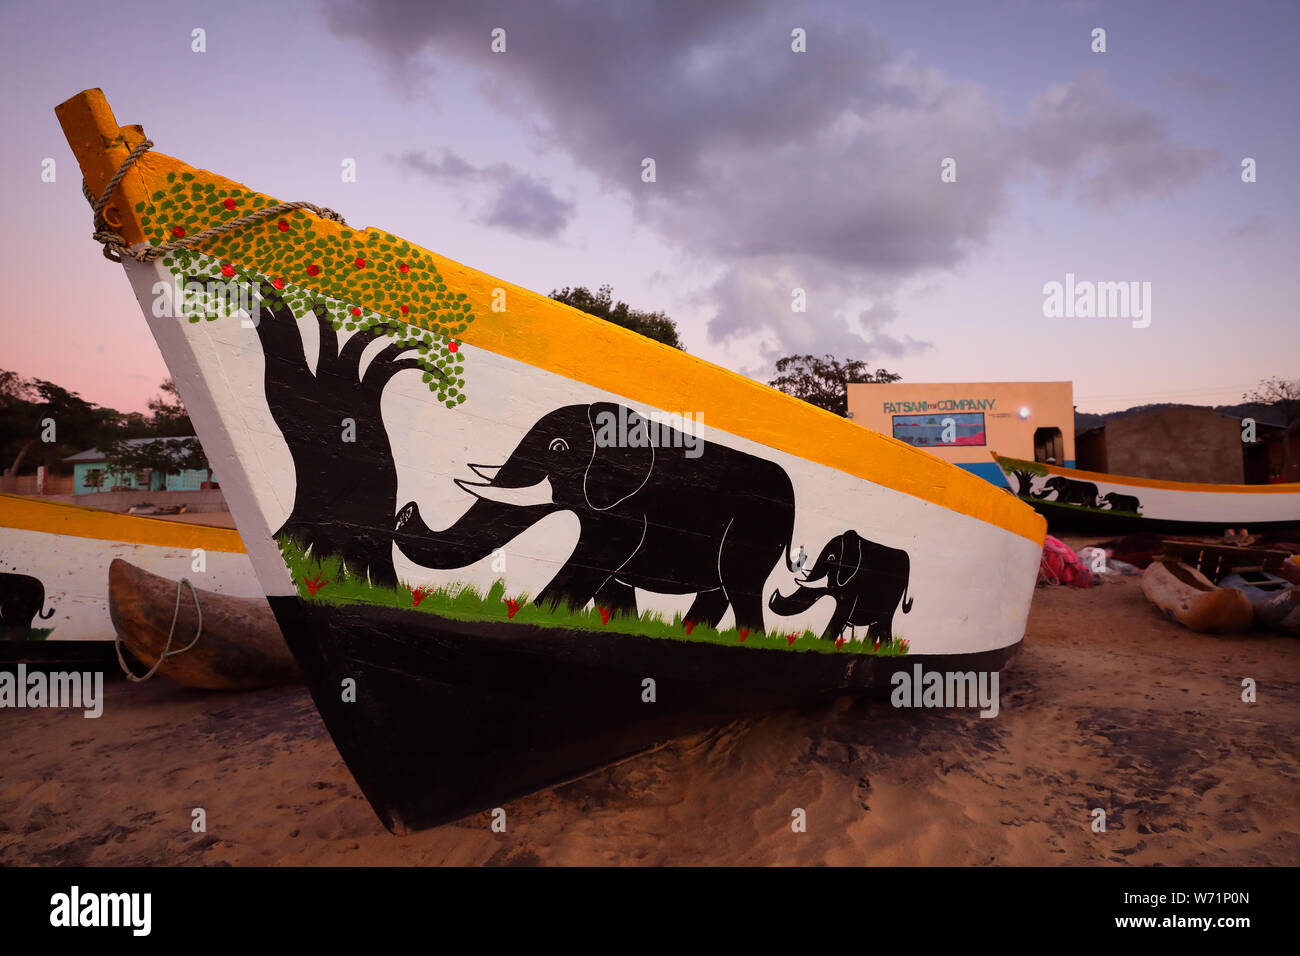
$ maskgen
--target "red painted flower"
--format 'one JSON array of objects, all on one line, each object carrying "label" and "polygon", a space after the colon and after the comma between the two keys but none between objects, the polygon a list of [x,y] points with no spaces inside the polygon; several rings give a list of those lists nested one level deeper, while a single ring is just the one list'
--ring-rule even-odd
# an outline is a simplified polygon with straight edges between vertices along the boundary
[{"label": "red painted flower", "polygon": [[353,307],[351,310],[352,315],[357,316],[361,316],[361,309],[358,307]]},{"label": "red painted flower", "polygon": [[278,223],[278,227],[279,231],[283,232],[287,232],[289,229],[289,223],[285,220],[281,219]]},{"label": "red painted flower", "polygon": [[409,314],[409,306],[403,303],[400,307],[400,311],[404,314]]},{"label": "red painted flower", "polygon": [[358,269],[363,269],[366,265],[366,259],[359,257],[354,260],[354,266]]},{"label": "red painted flower", "polygon": [[695,622],[690,620],[686,620],[682,623],[685,629],[688,636],[690,635],[695,625]]},{"label": "red painted flower", "polygon": [[221,267],[221,274],[226,278],[230,278],[234,276],[235,272],[233,265],[227,264]]},{"label": "red painted flower", "polygon": [[305,575],[301,578],[307,587],[310,595],[314,595],[319,589],[330,582],[327,580],[321,580],[319,573],[314,580],[307,579]]},{"label": "red painted flower", "polygon": [[419,603],[428,595],[421,586],[412,590],[413,606],[418,607]]},{"label": "red painted flower", "polygon": [[503,602],[507,605],[508,619],[512,619],[515,615],[521,606],[519,601],[509,598],[505,598]]},{"label": "red painted flower", "polygon": [[739,634],[739,639],[741,643],[745,640],[749,633],[749,628],[741,628],[737,630]]},{"label": "red painted flower", "polygon": [[836,647],[838,651],[843,645],[844,641],[843,636],[836,639]]},{"label": "red painted flower", "polygon": [[449,347],[449,352],[454,353],[458,352],[458,344],[454,341],[449,344],[448,349]]},{"label": "red painted flower", "polygon": [[223,206],[228,210],[233,211],[236,207],[236,202],[233,198],[228,198],[223,201]]},{"label": "red painted flower", "polygon": [[319,266],[313,263],[308,265],[306,271],[309,276],[315,276],[319,274],[321,270]]},{"label": "red painted flower", "polygon": [[788,646],[792,646],[799,636],[798,633],[792,633],[787,636]]},{"label": "red painted flower", "polygon": [[403,263],[399,263],[398,268],[401,273],[405,274],[409,273],[410,269],[406,263],[402,262]]},{"label": "red painted flower", "polygon": [[285,279],[277,277],[272,282],[273,286],[277,289],[283,289],[285,286]]},{"label": "red painted flower", "polygon": [[612,609],[604,606],[598,606],[599,613],[602,621],[602,625],[607,624],[612,614]]},{"label": "red painted flower", "polygon": [[181,226],[174,226],[171,231],[172,237],[179,238],[186,236],[186,230]]}]

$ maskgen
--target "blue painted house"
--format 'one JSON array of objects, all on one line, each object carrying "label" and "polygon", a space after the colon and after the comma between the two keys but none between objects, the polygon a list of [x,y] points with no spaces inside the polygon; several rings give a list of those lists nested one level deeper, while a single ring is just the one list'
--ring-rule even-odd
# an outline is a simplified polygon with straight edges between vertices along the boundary
[{"label": "blue painted house", "polygon": [[[200,490],[204,487],[217,487],[216,480],[209,470],[188,469],[178,473],[164,474],[150,470],[125,475],[109,473],[104,454],[97,449],[92,448],[62,460],[73,466],[74,494],[83,494],[121,490],[149,490],[153,491]],[[128,440],[128,444],[135,445],[169,439],[142,438]]]}]

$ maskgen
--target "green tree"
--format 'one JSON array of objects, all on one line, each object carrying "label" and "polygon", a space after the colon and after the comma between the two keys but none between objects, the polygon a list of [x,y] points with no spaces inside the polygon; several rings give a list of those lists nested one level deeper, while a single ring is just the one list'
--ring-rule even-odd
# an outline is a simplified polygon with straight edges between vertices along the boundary
[{"label": "green tree", "polygon": [[1300,380],[1288,380],[1276,377],[1261,381],[1254,390],[1242,397],[1245,401],[1274,407],[1282,417],[1284,428],[1282,445],[1283,455],[1283,476],[1290,474],[1290,437],[1300,433]]},{"label": "green tree", "polygon": [[859,360],[840,360],[829,354],[821,358],[810,355],[789,356],[776,361],[777,377],[767,383],[772,387],[842,417],[847,417],[847,387],[848,383],[892,383],[900,380],[902,376],[880,368],[872,372],[866,362]]},{"label": "green tree", "polygon": [[[161,392],[148,402],[149,417],[135,416],[141,421],[124,424],[98,448],[105,455],[107,472],[112,475],[123,476],[140,473],[175,474],[185,470],[200,470],[210,475],[211,469],[198,439],[193,436],[193,426],[173,381],[169,378],[160,383]],[[135,441],[140,437],[155,439],[151,441]]]},{"label": "green tree", "polygon": [[604,284],[593,295],[587,287],[567,287],[550,293],[551,298],[682,351],[686,349],[680,338],[676,323],[663,312],[647,312],[631,309],[625,301],[614,302],[610,284]]}]

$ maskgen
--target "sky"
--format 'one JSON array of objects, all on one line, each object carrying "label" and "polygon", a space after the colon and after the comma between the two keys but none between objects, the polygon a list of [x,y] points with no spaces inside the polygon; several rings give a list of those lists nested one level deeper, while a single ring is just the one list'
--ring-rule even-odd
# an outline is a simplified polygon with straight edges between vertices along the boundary
[{"label": "sky", "polygon": [[[1235,403],[1264,377],[1300,378],[1299,247],[1300,4],[1292,2],[734,2],[588,3],[577,0],[184,2],[0,2],[0,54],[7,65],[0,150],[0,269],[7,293],[0,311],[0,368],[56,382],[103,406],[142,411],[167,371],[120,268],[99,255],[77,168],[52,108],[84,88],[102,87],[121,124],[141,123],[159,150],[284,200],[307,199],[531,290],[611,283],[616,299],[675,318],[690,353],[765,382],[782,355],[829,353],[900,373],[906,382],[1071,380],[1080,411],[1104,411],[1148,402]],[[1151,283],[1149,320],[1045,315],[1045,284],[1075,281]],[[793,312],[793,289],[804,289],[807,311]],[[643,181],[643,159],[655,159],[655,182]],[[1242,182],[1244,159],[1254,160],[1255,182]],[[496,28],[505,31],[505,52],[491,50]],[[804,30],[806,52],[794,52],[793,30]],[[345,160],[355,161],[355,183],[340,175]]]}]

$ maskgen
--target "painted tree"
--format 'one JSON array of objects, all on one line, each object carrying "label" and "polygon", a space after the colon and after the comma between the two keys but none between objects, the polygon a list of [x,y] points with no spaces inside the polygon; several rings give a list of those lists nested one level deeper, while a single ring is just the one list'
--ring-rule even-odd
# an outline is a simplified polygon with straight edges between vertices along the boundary
[{"label": "painted tree", "polygon": [[[396,509],[397,475],[389,437],[381,415],[381,398],[386,387],[397,374],[420,372],[426,384],[449,404],[456,404],[459,389],[449,384],[458,346],[433,332],[353,307],[344,308],[323,298],[310,299],[309,308],[320,336],[314,371],[309,364],[293,307],[286,293],[263,280],[256,332],[265,357],[265,391],[268,407],[289,448],[294,463],[295,489],[293,511],[276,535],[290,537],[317,557],[341,555],[346,571],[385,587],[398,584],[392,558],[393,525]],[[380,339],[385,343],[363,367],[363,352]],[[341,340],[339,331],[352,332]]]}]

